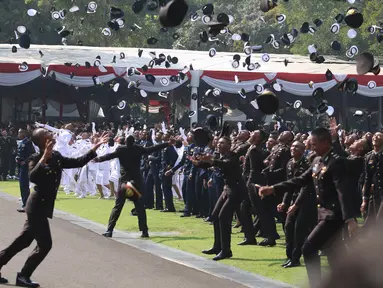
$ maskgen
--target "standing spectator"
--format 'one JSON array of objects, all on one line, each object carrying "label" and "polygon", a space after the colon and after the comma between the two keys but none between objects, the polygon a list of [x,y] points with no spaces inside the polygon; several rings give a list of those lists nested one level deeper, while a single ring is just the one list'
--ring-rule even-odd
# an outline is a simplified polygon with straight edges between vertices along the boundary
[{"label": "standing spectator", "polygon": [[18,165],[19,177],[20,189],[22,201],[22,207],[16,211],[21,212],[25,212],[24,207],[25,209],[26,202],[29,196],[30,192],[29,187],[28,164],[28,158],[34,153],[34,149],[32,143],[27,136],[28,132],[23,129],[19,129],[18,136],[21,141],[18,145],[17,151],[16,162]]}]

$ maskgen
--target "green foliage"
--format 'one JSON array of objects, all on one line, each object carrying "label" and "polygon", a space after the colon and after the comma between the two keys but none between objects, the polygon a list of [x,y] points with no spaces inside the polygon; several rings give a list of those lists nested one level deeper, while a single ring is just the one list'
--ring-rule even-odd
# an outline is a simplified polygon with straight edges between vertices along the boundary
[{"label": "green foliage", "polygon": [[[133,1],[115,1],[97,0],[98,8],[96,14],[87,14],[84,8],[90,0],[79,0],[75,1],[65,0],[13,0],[11,1],[2,1],[0,8],[1,29],[0,34],[0,43],[7,43],[10,38],[15,38],[14,31],[18,25],[25,25],[30,31],[33,44],[61,45],[60,38],[55,29],[61,26],[65,25],[67,29],[73,30],[73,35],[68,37],[68,45],[76,45],[80,41],[89,46],[138,47],[148,47],[146,40],[150,37],[156,37],[159,41],[157,45],[149,47],[172,49],[207,50],[214,46],[218,51],[237,52],[242,52],[244,44],[240,41],[227,45],[222,42],[228,42],[228,37],[220,36],[220,43],[211,42],[199,44],[199,33],[207,28],[201,21],[191,22],[187,16],[183,24],[166,32],[160,32],[161,27],[158,19],[157,12],[142,12],[138,15],[133,13],[131,8]],[[308,55],[307,47],[311,44],[316,44],[321,54],[339,56],[345,58],[345,51],[352,45],[357,45],[360,51],[368,50],[377,55],[383,55],[382,45],[377,42],[376,35],[370,35],[366,28],[371,25],[379,25],[383,20],[383,6],[380,0],[374,0],[358,2],[357,7],[364,13],[365,23],[358,31],[356,39],[348,39],[347,34],[348,27],[342,23],[341,32],[337,35],[332,34],[329,29],[338,13],[345,13],[350,4],[345,1],[335,1],[323,0],[313,1],[301,0],[281,1],[279,6],[265,14],[259,10],[259,0],[243,0],[239,1],[223,0],[220,1],[211,1],[215,7],[215,14],[223,12],[233,16],[235,20],[229,27],[232,33],[249,33],[252,44],[262,44],[269,34],[274,34],[278,40],[284,33],[290,32],[292,28],[300,28],[303,22],[308,22],[314,27],[313,20],[317,18],[322,19],[324,22],[314,35],[306,34],[300,34],[297,40],[289,47],[281,46],[278,51],[269,45],[265,45],[264,51],[270,53],[290,53]],[[124,28],[117,32],[112,32],[112,37],[106,37],[101,34],[101,30],[106,27],[109,19],[109,9],[112,5],[124,10],[126,23]],[[57,10],[68,9],[73,5],[79,6],[80,11],[73,13],[68,12],[66,18],[60,21],[52,20],[50,11],[53,7]],[[189,6],[189,13],[196,11],[209,1],[203,0],[188,0]],[[342,50],[338,52],[331,49],[330,45],[335,39],[342,44]],[[277,24],[275,17],[281,13],[286,14],[287,20],[281,25]],[[37,9],[40,13],[39,17],[29,17],[26,12],[30,8]],[[135,23],[143,29],[131,31],[130,27]],[[181,37],[175,41],[172,36],[176,31]],[[266,23],[261,21],[262,16]],[[80,23],[83,16],[83,24]],[[43,33],[39,32],[43,28]]]}]

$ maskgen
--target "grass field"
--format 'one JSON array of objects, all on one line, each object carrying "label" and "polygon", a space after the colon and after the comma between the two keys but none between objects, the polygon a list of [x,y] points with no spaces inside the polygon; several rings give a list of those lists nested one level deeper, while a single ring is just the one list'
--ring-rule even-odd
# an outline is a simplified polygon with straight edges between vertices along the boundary
[{"label": "grass field", "polygon": [[[232,249],[234,257],[221,262],[245,270],[291,284],[300,284],[305,282],[306,276],[305,268],[301,267],[290,269],[285,269],[279,266],[285,261],[284,235],[281,229],[281,225],[278,225],[279,232],[281,239],[277,241],[277,247],[246,246],[242,247],[235,244],[242,241],[243,233],[239,233],[239,229],[233,229],[232,240]],[[205,256],[200,250],[211,248],[213,243],[213,227],[199,219],[193,217],[187,218],[180,218],[181,213],[163,213],[153,210],[147,210],[149,231],[166,232],[179,232],[180,235],[172,237],[151,237],[152,241],[195,254],[201,256]],[[110,212],[114,204],[113,200],[100,200],[95,197],[90,197],[83,199],[78,199],[73,196],[68,196],[64,193],[60,192],[57,199],[55,208],[106,225],[109,217]],[[138,231],[137,217],[130,216],[130,212],[133,207],[133,203],[127,202],[117,224],[117,229],[122,230],[136,232]],[[18,182],[9,181],[7,182],[0,182],[0,191],[4,192],[17,197],[20,197]],[[183,208],[183,203],[175,199],[175,203],[177,211]]]}]

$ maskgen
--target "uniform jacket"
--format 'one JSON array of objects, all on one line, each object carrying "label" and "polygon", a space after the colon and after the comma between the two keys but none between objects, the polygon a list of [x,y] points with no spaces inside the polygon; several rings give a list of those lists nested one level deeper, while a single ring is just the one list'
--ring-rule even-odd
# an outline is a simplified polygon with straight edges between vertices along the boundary
[{"label": "uniform jacket", "polygon": [[286,180],[286,166],[291,157],[290,148],[289,146],[283,144],[279,144],[274,147],[271,153],[268,157],[268,165],[263,171],[264,176],[265,175],[268,186]]},{"label": "uniform jacket", "polygon": [[149,147],[145,147],[135,144],[130,147],[123,145],[118,147],[115,151],[111,153],[98,158],[96,161],[99,162],[107,161],[115,158],[119,159],[121,170],[121,177],[120,181],[123,182],[131,181],[131,180],[135,181],[141,194],[144,192],[141,186],[142,186],[143,182],[142,175],[140,168],[141,159],[144,154],[149,154],[156,151],[163,149],[169,145],[168,143],[164,143],[156,145]]},{"label": "uniform jacket", "polygon": [[184,151],[183,156],[180,162],[172,168],[172,172],[175,173],[179,168],[183,167],[183,174],[185,175],[189,175],[193,165],[190,159],[191,156],[192,158],[194,151],[194,147],[195,147],[194,143],[191,144],[185,147]]},{"label": "uniform jacket", "polygon": [[224,186],[225,184],[224,190],[228,195],[237,199],[238,200],[242,199],[247,192],[240,168],[240,162],[236,154],[230,152],[229,154],[222,156],[218,159],[213,160],[213,165],[208,164],[210,163],[202,162],[200,167],[205,168],[213,166],[220,168],[222,172],[224,181]]},{"label": "uniform jacket", "polygon": [[[303,174],[310,166],[310,164],[304,156],[300,159],[296,163],[293,158],[288,161],[286,169],[287,175],[287,179],[291,179],[295,177],[297,177]],[[293,204],[296,200],[298,196],[301,189],[302,188],[294,188],[296,189],[286,191],[284,195],[283,200],[282,202],[286,205],[288,205]]]},{"label": "uniform jacket", "polygon": [[26,204],[26,212],[30,214],[41,213],[48,218],[52,218],[53,215],[54,205],[60,183],[62,173],[62,169],[78,168],[83,166],[98,155],[95,152],[91,151],[79,158],[67,158],[63,156],[57,151],[53,151],[51,159],[49,159],[45,165],[38,163],[43,155],[43,153],[37,153],[32,155],[29,160],[29,177],[31,182],[35,184],[34,190],[29,197]]},{"label": "uniform jacket", "polygon": [[377,153],[373,151],[370,152],[365,155],[364,168],[364,184],[362,192],[363,194],[363,199],[368,200],[373,193],[374,195],[374,191],[380,191],[376,188],[378,188],[378,182],[377,173],[378,164],[379,164],[382,152]]},{"label": "uniform jacket", "polygon": [[264,178],[262,174],[262,172],[265,167],[264,162],[263,162],[265,159],[265,155],[261,148],[254,145],[253,145],[251,146],[250,146],[245,156],[245,159],[243,167],[243,176],[246,183],[248,184],[252,183],[262,185],[264,184]]},{"label": "uniform jacket", "polygon": [[162,175],[167,171],[173,168],[178,158],[178,154],[174,146],[169,146],[162,150],[161,159],[161,166],[160,175]]},{"label": "uniform jacket", "polygon": [[[357,212],[355,211],[353,195],[348,191],[347,180],[347,176],[344,172],[346,171],[346,159],[340,157],[331,150],[322,157],[316,157],[310,167],[302,175],[278,184],[274,185],[275,193],[281,193],[308,185],[314,181],[314,185],[317,198],[318,210],[318,216],[320,220],[339,218],[345,220],[357,217]],[[299,207],[302,203],[297,200],[295,204]]]},{"label": "uniform jacket", "polygon": [[22,166],[27,167],[28,165],[28,159],[35,151],[31,141],[27,138],[24,138],[23,140],[19,142],[17,149],[16,159],[16,163]]}]

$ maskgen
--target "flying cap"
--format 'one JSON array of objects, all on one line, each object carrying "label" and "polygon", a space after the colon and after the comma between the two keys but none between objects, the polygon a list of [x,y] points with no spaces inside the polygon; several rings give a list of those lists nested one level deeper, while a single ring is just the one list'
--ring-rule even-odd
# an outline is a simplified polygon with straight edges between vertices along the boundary
[{"label": "flying cap", "polygon": [[279,101],[277,97],[271,90],[267,89],[265,89],[262,94],[258,96],[257,101],[259,108],[260,111],[265,114],[268,115],[274,114],[278,109],[279,107]]},{"label": "flying cap", "polygon": [[175,27],[181,24],[188,11],[188,5],[185,0],[170,0],[165,6],[161,6],[159,14],[159,18],[160,22],[163,27]]}]

